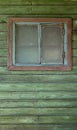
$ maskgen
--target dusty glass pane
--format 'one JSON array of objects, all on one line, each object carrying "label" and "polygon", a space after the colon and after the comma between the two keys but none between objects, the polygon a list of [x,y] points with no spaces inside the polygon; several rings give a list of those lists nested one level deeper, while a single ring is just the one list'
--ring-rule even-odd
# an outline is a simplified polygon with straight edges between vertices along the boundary
[{"label": "dusty glass pane", "polygon": [[15,34],[16,32],[15,45],[16,46],[15,49],[16,47],[15,52],[15,62],[21,64],[32,64],[41,62],[38,60],[40,60],[39,56],[38,43],[38,26],[36,25],[30,25],[24,24],[26,25],[20,25],[16,24],[15,27],[15,32],[16,30]]},{"label": "dusty glass pane", "polygon": [[53,25],[42,25],[42,63],[46,63],[57,64],[63,64],[63,40],[64,42],[63,33],[64,28],[63,30],[63,24],[57,25],[53,24],[55,25],[51,24]]}]

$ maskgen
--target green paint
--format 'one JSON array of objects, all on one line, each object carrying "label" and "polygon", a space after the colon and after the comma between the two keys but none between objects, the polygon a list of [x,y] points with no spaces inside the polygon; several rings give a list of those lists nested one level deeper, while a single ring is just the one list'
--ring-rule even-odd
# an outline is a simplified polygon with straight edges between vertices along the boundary
[{"label": "green paint", "polygon": [[51,124],[52,123],[74,123],[72,124],[77,123],[77,117],[75,116],[51,116],[53,117],[47,116],[48,117],[44,116],[19,116],[21,117],[17,116],[9,116],[11,117],[7,116],[4,116],[0,118],[0,123],[3,124],[9,124],[7,123],[12,124],[21,124],[19,123],[26,124],[33,124],[31,123],[35,124],[33,123],[37,124],[38,123],[42,124],[45,123],[43,124],[47,123]]},{"label": "green paint", "polygon": [[28,125],[22,124],[18,124],[20,125],[2,125],[0,126],[1,130],[20,130],[18,129],[22,130],[26,129],[24,130],[38,130],[36,129],[43,130],[76,130],[76,125],[77,127],[76,123],[74,126],[69,124],[65,125],[65,124],[60,125],[62,124],[54,124],[56,125],[50,124],[46,125],[45,123],[45,125],[41,124],[42,125],[37,124],[33,124],[32,126],[32,124],[30,125],[26,124]]},{"label": "green paint", "polygon": [[[73,112],[75,116],[75,113],[76,111],[74,113],[73,108],[76,108],[76,109],[77,110],[77,108],[75,107],[77,107],[77,101],[75,100],[66,99],[68,100],[57,99],[59,100],[55,99],[56,100],[53,99],[51,100],[9,100],[5,101],[7,100],[2,101],[4,100],[0,101],[1,106],[0,104],[0,108],[4,114],[4,109],[6,113],[7,110],[9,112],[5,114],[11,113],[10,112],[10,110],[14,112],[12,114],[16,112],[18,108],[20,110],[22,110],[20,111],[19,111],[21,115],[21,112],[22,111],[23,111],[23,107],[25,110],[25,112],[29,110],[29,108],[30,108],[34,108],[36,112],[39,107],[41,109],[42,108],[46,109],[44,108],[50,108],[51,111],[52,109],[51,108],[57,109],[58,108],[68,108],[68,112],[70,107]],[[31,112],[33,111],[30,109],[30,113]]]},{"label": "green paint", "polygon": [[20,83],[77,83],[77,79],[76,75],[70,75],[72,76],[68,75],[58,75],[54,74],[56,75],[21,75],[23,76],[19,75],[11,75],[3,76],[5,75],[0,75],[0,83],[12,83],[10,82],[15,83],[17,83],[15,82]]},{"label": "green paint", "polygon": [[0,49],[7,49],[7,41],[6,40],[4,41],[0,41]]},{"label": "green paint", "polygon": [[77,49],[73,49],[72,54],[75,58],[77,55]]},{"label": "green paint", "polygon": [[77,83],[69,83],[65,84],[61,83],[57,84],[59,83],[46,83],[48,84],[44,83],[31,83],[33,84],[29,83],[23,83],[19,84],[18,82],[18,84],[14,83],[10,83],[10,84],[7,83],[5,87],[5,84],[0,84],[0,92],[10,92],[8,93],[13,92],[23,92],[21,93],[26,92],[57,92],[61,91],[59,92],[63,91],[64,92],[68,91],[69,93],[69,89],[71,91],[75,91],[73,92],[77,91]]},{"label": "green paint", "polygon": [[2,57],[3,56],[4,57],[5,56],[6,58],[7,54],[7,48],[3,49],[0,49],[0,56]]},{"label": "green paint", "polygon": [[24,5],[22,4],[27,5],[32,5],[39,4],[37,5],[42,4],[40,5],[46,4],[46,5],[50,4],[57,5],[55,4],[62,5],[60,4],[67,5],[73,5],[71,4],[76,5],[76,3],[77,5],[76,0],[72,1],[74,0],[54,0],[56,1],[52,0],[25,0],[27,1],[23,0],[17,0],[19,1],[15,0],[5,0],[7,1],[3,0],[0,0],[0,5]]},{"label": "green paint", "polygon": [[[56,14],[56,15],[59,14],[63,15],[64,13],[66,15],[71,14],[69,15],[73,14],[74,15],[75,14],[76,15],[77,10],[76,6],[52,6],[54,5],[50,6],[42,5],[44,6],[25,6],[27,7],[23,6],[0,6],[0,16],[1,14],[8,15],[24,15],[29,14],[38,15],[42,14],[43,15]],[[21,11],[20,9],[21,7]]]},{"label": "green paint", "polygon": [[6,66],[7,64],[7,58],[5,57],[1,57],[0,60],[0,66]]},{"label": "green paint", "polygon": [[75,92],[67,92],[63,91],[63,94],[60,90],[60,92],[55,92],[57,91],[53,92],[49,91],[51,92],[9,92],[11,93],[7,92],[0,92],[0,99],[15,100],[44,100],[48,99],[46,100],[59,99],[71,99],[69,100],[73,99],[73,100],[77,98],[77,92],[73,91]]},{"label": "green paint", "polygon": [[0,114],[1,118],[3,116],[9,116],[7,117],[12,116],[17,116],[15,115],[22,116],[40,116],[38,117],[43,116],[45,115],[46,116],[64,116],[62,115],[67,116],[77,116],[77,109],[75,108],[36,108],[38,109],[34,108],[27,108],[29,109],[25,108],[8,108],[10,109],[6,108],[4,109],[0,109]]},{"label": "green paint", "polygon": [[7,24],[3,23],[0,23],[0,32],[3,31],[1,32],[6,32],[8,28],[7,29]]},{"label": "green paint", "polygon": [[65,17],[69,18],[69,17],[73,19],[73,30],[76,28],[77,24],[77,1],[75,0],[25,0],[0,0],[0,129],[3,130],[57,130],[76,130],[77,128],[77,74],[77,34],[73,32],[72,52],[73,60],[73,64],[72,71],[8,71],[7,66],[7,57],[8,49],[7,51],[8,45],[7,39],[8,33],[8,18],[11,17]]},{"label": "green paint", "polygon": [[4,31],[0,32],[0,41],[8,40],[7,39],[7,32],[2,32]]},{"label": "green paint", "polygon": [[72,48],[75,49],[77,48],[77,40],[75,40],[77,39],[73,40]]}]

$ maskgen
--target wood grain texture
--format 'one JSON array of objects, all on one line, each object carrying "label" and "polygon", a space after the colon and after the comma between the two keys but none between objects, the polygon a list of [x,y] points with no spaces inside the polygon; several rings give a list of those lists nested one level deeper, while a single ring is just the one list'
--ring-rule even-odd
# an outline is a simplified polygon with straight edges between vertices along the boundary
[{"label": "wood grain texture", "polygon": [[13,92],[56,92],[63,91],[68,92],[66,91],[70,92],[75,91],[76,93],[77,89],[77,84],[75,83],[64,83],[66,84],[61,83],[57,84],[59,83],[46,83],[48,84],[44,83],[31,83],[33,84],[29,83],[20,83],[22,84],[19,83],[15,84],[17,83],[12,83],[8,84],[8,82],[5,87],[5,84],[1,84],[0,82],[0,92],[10,92],[8,93]]},{"label": "wood grain texture", "polygon": [[[32,6],[0,6],[0,15],[4,14],[5,15],[15,15],[13,16],[18,15],[25,15],[29,14],[38,15],[42,15],[40,14],[44,15],[53,14],[51,15],[56,14],[57,15],[58,14],[63,15],[61,14],[70,15],[68,14],[72,15],[70,14],[74,15],[72,14],[76,15],[76,10],[77,12],[76,6],[71,6],[73,5],[69,6],[56,6],[50,5],[52,6],[48,5],[50,6],[42,5],[44,6],[40,6],[36,5],[38,6],[34,6],[30,5]],[[21,7],[21,11],[20,9]]]},{"label": "wood grain texture", "polygon": [[29,125],[31,124],[27,125],[29,124],[24,125],[26,124],[20,124],[18,125],[0,125],[1,130],[6,130],[4,129],[9,130],[20,130],[18,129],[26,130],[24,129],[29,130],[33,130],[31,129],[36,130],[37,129],[41,130],[45,129],[43,130],[52,130],[50,129],[55,130],[53,129],[58,130],[68,130],[66,129],[71,130],[76,130],[77,125],[75,124],[73,125],[72,123],[71,125],[67,124],[66,125],[64,124],[60,125],[62,124],[58,124],[52,125],[54,124],[47,124],[49,125],[45,124],[47,125],[42,124],[38,125],[40,124],[31,125],[33,124]]},{"label": "wood grain texture", "polygon": [[5,75],[0,75],[0,82],[3,83],[1,82],[6,83],[4,82],[8,83],[7,82],[9,83],[14,82],[15,84],[15,82],[19,83],[17,82],[21,83],[25,82],[23,83],[29,83],[27,82],[32,83],[40,83],[38,82],[43,83],[77,83],[77,79],[76,75],[70,75],[72,76],[68,75],[58,75],[60,76],[56,75],[52,75],[54,76],[48,75],[21,75],[23,76],[19,75],[11,75],[3,76]]},{"label": "wood grain texture", "polygon": [[7,100],[8,99],[3,100],[0,100],[0,105],[1,103],[0,108],[2,111],[3,113],[5,109],[5,113],[7,111],[10,113],[9,109],[10,110],[14,112],[16,111],[13,111],[19,109],[20,111],[20,108],[22,112],[23,108],[24,108],[27,112],[29,108],[35,108],[36,112],[38,108],[50,108],[51,111],[51,108],[72,108],[71,111],[73,108],[77,108],[77,99],[66,99],[62,100],[64,99],[59,99],[45,100],[39,100],[41,99],[37,100],[15,100],[17,99],[13,100],[9,99]]},{"label": "wood grain texture", "polygon": [[18,116],[64,116],[62,115],[67,116],[77,116],[77,109],[75,108],[36,108],[38,109],[34,108],[11,108],[7,109],[9,108],[1,109],[0,107],[0,114],[1,118],[3,116],[10,116],[8,117],[13,116],[11,117],[15,116],[13,117]]},{"label": "wood grain texture", "polygon": [[44,123],[48,124],[52,124],[53,123],[54,124],[59,123],[57,124],[66,123],[72,123],[74,125],[76,122],[77,124],[77,116],[14,116],[16,117],[12,116],[8,117],[10,116],[2,116],[4,117],[0,117],[0,124],[4,124],[2,125],[6,124],[10,124],[8,125],[13,124],[21,124],[19,123],[24,124],[38,124],[36,123],[42,124],[46,124]]},{"label": "wood grain texture", "polygon": [[55,0],[50,1],[52,0],[44,0],[46,1],[42,0],[36,0],[38,1],[34,0],[29,0],[23,1],[25,0],[20,1],[22,0],[16,1],[18,0],[13,0],[9,1],[11,0],[6,0],[5,2],[1,0],[0,0],[0,4],[3,5],[21,5],[22,4],[27,5],[31,5],[35,4],[33,5],[38,4],[39,5],[40,4],[44,5],[45,4],[52,4],[56,5],[54,4],[62,5],[60,4],[67,5],[65,4],[70,5],[74,4],[75,6],[76,2],[77,1],[66,0],[68,1],[64,0],[60,1],[62,0],[53,1]]},{"label": "wood grain texture", "polygon": [[62,92],[64,93],[58,92],[49,92],[51,93],[47,92],[16,92],[18,93],[14,92],[9,92],[11,93],[7,92],[0,92],[0,99],[3,100],[32,100],[30,99],[35,100],[45,100],[60,99],[64,99],[62,100],[66,99],[64,100],[69,99],[71,100],[72,98],[73,100],[76,99],[77,99],[77,92]]},{"label": "wood grain texture", "polygon": [[[76,31],[77,23],[77,1],[67,0],[25,0],[0,0],[0,130],[54,130],[77,130],[77,35]],[[8,18],[11,17],[43,17],[53,17],[60,18],[64,17],[68,18],[72,18],[73,22],[73,27],[72,34],[73,32],[72,43],[72,57],[73,62],[72,71],[18,71],[8,71],[7,66],[7,54],[8,40],[7,42],[8,31],[7,27],[8,23]]]}]

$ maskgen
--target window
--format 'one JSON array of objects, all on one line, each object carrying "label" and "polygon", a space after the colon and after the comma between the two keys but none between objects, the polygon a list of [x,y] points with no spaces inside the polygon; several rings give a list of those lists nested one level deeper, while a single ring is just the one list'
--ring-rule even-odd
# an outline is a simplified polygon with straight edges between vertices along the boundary
[{"label": "window", "polygon": [[71,19],[67,18],[10,18],[9,21],[8,42],[9,40],[8,49],[8,68],[11,70],[71,70],[71,48],[71,26],[72,24]]}]

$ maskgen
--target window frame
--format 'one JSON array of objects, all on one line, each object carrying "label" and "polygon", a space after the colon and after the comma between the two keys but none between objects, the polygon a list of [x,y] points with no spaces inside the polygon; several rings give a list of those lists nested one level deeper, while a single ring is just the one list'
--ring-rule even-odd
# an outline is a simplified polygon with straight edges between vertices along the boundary
[{"label": "window frame", "polygon": [[[71,70],[72,66],[72,48],[71,44],[72,40],[72,19],[70,18],[9,18],[8,25],[8,62],[7,66],[8,64],[8,69],[11,70]],[[62,23],[67,24],[67,57],[68,65],[66,66],[57,65],[56,67],[56,65],[54,66],[55,65],[49,66],[51,65],[47,66],[49,65],[45,66],[43,65],[41,66],[37,65],[39,66],[33,65],[35,66],[17,66],[13,65],[13,63],[12,56],[13,58],[12,47],[13,47],[12,44],[13,44],[12,41],[13,38],[12,37],[16,38],[15,37],[14,35],[13,37],[12,27],[14,23],[15,23],[18,22],[36,22],[34,23],[39,22],[64,22]]]}]

